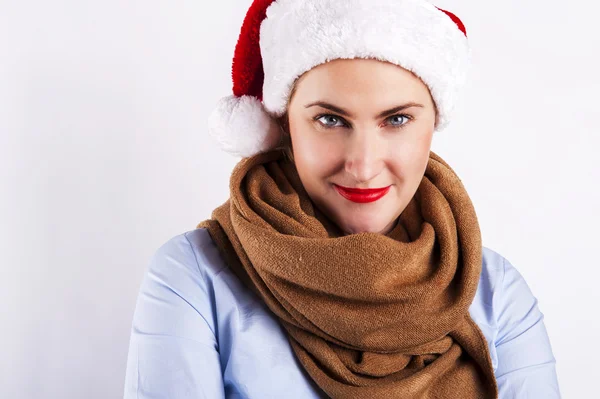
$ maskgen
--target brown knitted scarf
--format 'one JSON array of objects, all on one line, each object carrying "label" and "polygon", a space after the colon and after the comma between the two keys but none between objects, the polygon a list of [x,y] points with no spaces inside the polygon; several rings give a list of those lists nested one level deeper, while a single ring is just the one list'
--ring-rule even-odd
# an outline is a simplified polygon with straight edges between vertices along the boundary
[{"label": "brown knitted scarf", "polygon": [[232,271],[267,304],[285,329],[293,351],[312,379],[331,398],[373,399],[408,398],[439,398],[483,399],[499,397],[486,339],[468,312],[478,285],[482,264],[482,247],[480,229],[474,208],[461,181],[445,161],[431,151],[425,174],[416,192],[391,232],[383,234],[365,232],[345,235],[313,204],[302,185],[294,165],[277,149],[241,160],[234,168],[230,182],[230,199],[213,211],[211,218],[196,225],[206,228]]}]

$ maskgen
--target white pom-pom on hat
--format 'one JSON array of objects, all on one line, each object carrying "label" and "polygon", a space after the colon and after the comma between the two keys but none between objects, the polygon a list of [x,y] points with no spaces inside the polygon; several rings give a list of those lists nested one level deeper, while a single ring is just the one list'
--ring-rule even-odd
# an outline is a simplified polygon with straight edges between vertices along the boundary
[{"label": "white pom-pom on hat", "polygon": [[233,155],[248,157],[275,148],[281,140],[282,134],[281,129],[274,116],[267,112],[262,101],[262,93],[264,77],[264,73],[259,40],[260,26],[266,15],[266,10],[274,0],[255,0],[246,14],[235,49],[232,66],[233,94],[220,99],[215,109],[209,117],[208,123],[209,135],[220,144],[221,149]]},{"label": "white pom-pom on hat", "polygon": [[277,146],[281,139],[281,130],[279,125],[265,110],[261,102],[255,96],[245,95],[239,96],[231,95],[220,99],[215,109],[210,116],[208,122],[209,135],[220,144],[221,149],[233,155],[244,157],[248,157],[258,153],[266,151]]}]

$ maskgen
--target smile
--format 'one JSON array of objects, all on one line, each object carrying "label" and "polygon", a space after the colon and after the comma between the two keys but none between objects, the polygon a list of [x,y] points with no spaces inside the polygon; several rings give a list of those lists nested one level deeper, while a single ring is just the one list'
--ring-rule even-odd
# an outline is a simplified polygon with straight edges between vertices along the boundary
[{"label": "smile", "polygon": [[334,186],[340,195],[349,200],[353,202],[362,203],[367,203],[376,201],[384,196],[390,189],[391,185],[383,188],[363,189],[345,187],[334,184]]}]

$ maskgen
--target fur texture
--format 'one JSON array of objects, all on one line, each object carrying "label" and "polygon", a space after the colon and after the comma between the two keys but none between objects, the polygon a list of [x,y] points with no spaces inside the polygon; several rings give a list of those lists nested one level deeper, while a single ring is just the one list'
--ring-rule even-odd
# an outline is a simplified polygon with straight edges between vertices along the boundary
[{"label": "fur texture", "polygon": [[220,99],[216,107],[208,119],[208,128],[209,134],[219,145],[221,149],[235,156],[246,157],[274,148],[279,142],[281,138],[280,128],[275,119],[266,113],[260,100],[253,96],[244,95],[240,97],[230,95]]}]

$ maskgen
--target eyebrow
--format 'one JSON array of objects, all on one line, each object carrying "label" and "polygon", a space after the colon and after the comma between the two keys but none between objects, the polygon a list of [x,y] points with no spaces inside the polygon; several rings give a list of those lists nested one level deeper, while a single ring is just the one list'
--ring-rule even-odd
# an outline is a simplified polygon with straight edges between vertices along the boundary
[{"label": "eyebrow", "polygon": [[[353,116],[347,111],[341,108],[329,103],[322,101],[318,101],[305,105],[305,109],[314,106],[319,106],[336,112],[349,117]],[[384,111],[378,114],[376,118],[380,118],[397,112],[411,107],[419,107],[423,108],[424,106],[421,104],[413,102],[409,102]]]}]

